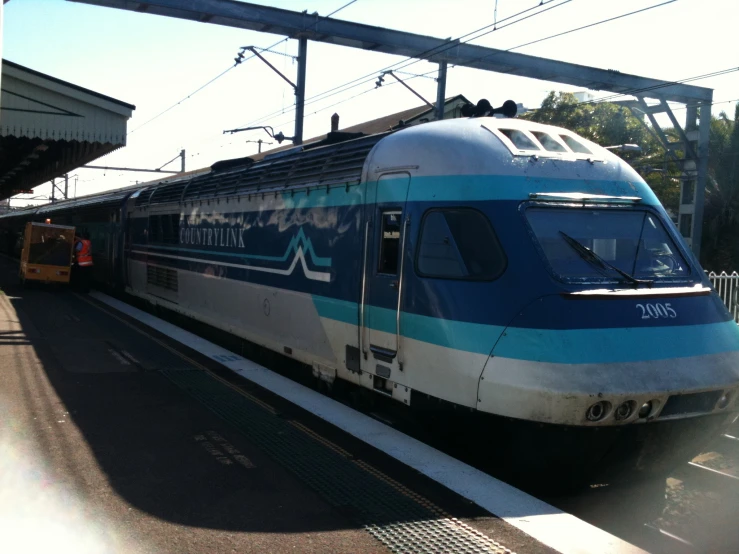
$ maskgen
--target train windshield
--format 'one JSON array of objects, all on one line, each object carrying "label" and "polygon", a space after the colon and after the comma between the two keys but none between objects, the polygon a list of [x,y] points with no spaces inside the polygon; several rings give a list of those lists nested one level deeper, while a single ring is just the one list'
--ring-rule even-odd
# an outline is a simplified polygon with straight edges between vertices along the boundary
[{"label": "train windshield", "polygon": [[534,207],[526,210],[526,216],[540,246],[554,273],[566,281],[625,280],[643,279],[652,281],[663,279],[684,280],[690,273],[690,267],[659,219],[653,214],[644,210],[629,210],[618,208],[564,208]]}]

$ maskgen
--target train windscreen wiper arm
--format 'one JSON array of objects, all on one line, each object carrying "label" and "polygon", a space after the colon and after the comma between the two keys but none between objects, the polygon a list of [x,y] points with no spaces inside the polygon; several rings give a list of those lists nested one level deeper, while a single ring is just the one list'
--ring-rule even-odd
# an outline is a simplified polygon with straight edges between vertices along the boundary
[{"label": "train windscreen wiper arm", "polygon": [[560,230],[559,232],[570,246],[585,260],[595,265],[604,269],[610,269],[618,273],[637,288],[641,284],[651,287],[654,281],[648,280],[638,279],[626,272],[609,263],[600,256],[577,240]]}]

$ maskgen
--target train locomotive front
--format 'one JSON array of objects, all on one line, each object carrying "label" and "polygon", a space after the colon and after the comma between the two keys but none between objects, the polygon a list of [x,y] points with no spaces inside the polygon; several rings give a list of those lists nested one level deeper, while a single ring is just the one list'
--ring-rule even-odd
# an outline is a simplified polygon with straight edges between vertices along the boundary
[{"label": "train locomotive front", "polygon": [[[449,398],[462,378],[468,377],[476,412],[489,415],[490,427],[502,436],[489,436],[493,457],[510,459],[515,472],[528,477],[536,473],[606,481],[664,474],[679,463],[689,461],[718,430],[734,419],[739,378],[739,329],[653,193],[634,170],[612,153],[565,130],[522,121],[498,120],[469,120],[459,126],[418,128],[413,143],[426,159],[418,168],[436,165],[430,175],[413,177],[408,199],[420,200],[409,215],[420,223],[415,240],[409,240],[416,275],[408,278],[408,295],[440,323],[419,326],[435,348],[420,344],[416,353],[427,367],[436,365],[436,396]],[[387,144],[390,167],[409,151]],[[487,442],[478,429],[479,444]]]}]

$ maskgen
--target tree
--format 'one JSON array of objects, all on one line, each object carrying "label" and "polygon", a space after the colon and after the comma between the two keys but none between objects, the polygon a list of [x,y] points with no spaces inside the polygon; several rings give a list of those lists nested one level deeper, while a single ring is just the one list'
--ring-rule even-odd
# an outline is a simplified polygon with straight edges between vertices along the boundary
[{"label": "tree", "polygon": [[578,101],[573,94],[553,91],[544,99],[539,109],[522,117],[530,120],[566,128],[602,146],[610,146],[624,144],[638,144],[641,148],[641,153],[617,153],[633,166],[644,178],[667,209],[673,213],[677,213],[680,185],[678,169],[669,164],[659,140],[648,129],[629,109],[621,105],[607,102],[588,103]]},{"label": "tree", "polygon": [[[602,146],[634,143],[642,147],[640,154],[618,153],[641,174],[671,215],[678,213],[681,176],[681,166],[669,156],[655,135],[624,106],[611,103],[580,103],[571,93],[551,92],[542,103],[541,108],[522,117],[534,121],[564,127]],[[702,261],[705,268],[717,271],[739,270],[739,178],[739,104],[737,104],[733,121],[724,113],[712,118],[710,131],[708,179],[706,192],[702,246]],[[675,129],[667,128],[662,130],[671,142],[680,138]],[[683,152],[675,152],[678,157],[683,157]]]},{"label": "tree", "polygon": [[723,112],[716,118],[712,119],[709,146],[709,158],[708,179],[705,202],[702,248],[704,265],[707,269],[717,271],[729,271],[739,269],[739,210],[739,104],[736,104],[733,122]]}]

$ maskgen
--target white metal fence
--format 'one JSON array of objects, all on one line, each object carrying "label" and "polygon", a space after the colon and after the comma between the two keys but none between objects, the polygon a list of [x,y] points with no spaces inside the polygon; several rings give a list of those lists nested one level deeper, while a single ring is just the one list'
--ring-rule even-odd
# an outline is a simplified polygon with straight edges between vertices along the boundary
[{"label": "white metal fence", "polygon": [[723,272],[717,274],[711,271],[708,276],[714,287],[731,313],[735,320],[739,323],[739,274],[735,271],[730,274]]}]

